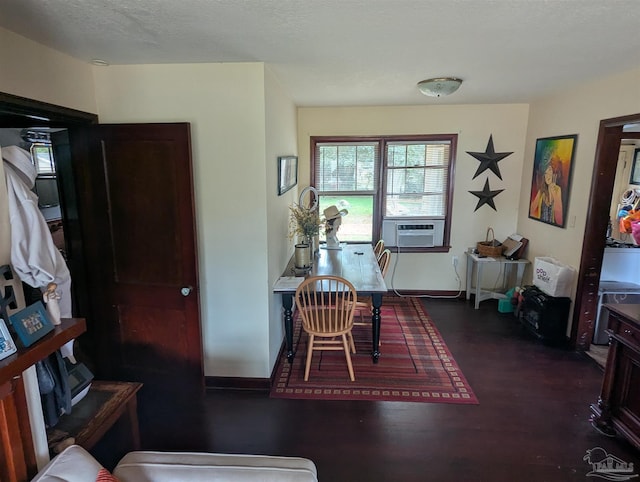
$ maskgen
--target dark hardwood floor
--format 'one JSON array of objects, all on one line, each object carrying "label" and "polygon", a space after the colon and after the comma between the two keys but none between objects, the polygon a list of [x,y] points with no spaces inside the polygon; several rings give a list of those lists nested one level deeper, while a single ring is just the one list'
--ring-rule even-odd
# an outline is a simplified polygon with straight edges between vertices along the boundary
[{"label": "dark hardwood floor", "polygon": [[[597,400],[603,375],[602,369],[588,356],[562,348],[543,345],[523,330],[512,314],[498,314],[496,301],[484,301],[478,311],[466,301],[426,299],[424,304],[479,400],[478,406],[422,403],[318,401],[270,399],[265,392],[226,390],[209,391],[202,400],[190,400],[184,405],[163,403],[163,398],[141,398],[139,408],[143,448],[157,450],[181,450],[301,456],[312,459],[316,463],[320,481],[585,481],[592,467],[583,459],[588,449],[599,447],[640,469],[640,454],[623,440],[604,436],[591,427],[589,405]],[[174,396],[166,396],[164,402],[175,400]]]}]

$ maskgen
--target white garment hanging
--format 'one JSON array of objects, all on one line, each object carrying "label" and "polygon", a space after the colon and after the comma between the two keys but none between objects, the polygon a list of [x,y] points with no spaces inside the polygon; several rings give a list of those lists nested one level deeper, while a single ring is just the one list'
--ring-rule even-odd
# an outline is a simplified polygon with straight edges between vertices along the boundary
[{"label": "white garment hanging", "polygon": [[[5,173],[7,184],[12,243],[11,256],[12,265],[21,280],[33,287],[46,289],[47,285],[52,282],[57,283],[61,298],[59,304],[62,317],[72,317],[70,289],[71,279],[65,260],[55,245],[46,221],[38,208],[38,199],[36,194],[31,191],[35,181],[35,171],[28,152],[16,146],[9,146],[2,149],[2,155],[5,162]],[[25,165],[25,157],[29,163]],[[29,185],[24,181],[29,180]]]},{"label": "white garment hanging", "polygon": [[[27,408],[31,431],[33,446],[38,470],[42,470],[50,459],[47,437],[35,367],[34,364],[23,372],[23,377]],[[0,254],[0,264],[5,264],[10,263],[10,236],[11,230],[9,218],[8,198],[7,193],[4,187],[0,186],[0,246],[2,252]],[[19,298],[19,306],[22,307],[24,303],[20,289],[16,289],[16,297]],[[0,181],[4,176],[4,162],[0,166]],[[0,146],[0,154],[2,149]],[[16,276],[16,280],[20,279]]]},{"label": "white garment hanging", "polygon": [[[38,207],[38,197],[32,191],[37,173],[28,152],[16,146],[2,147],[7,188],[11,234],[11,263],[20,280],[35,288],[46,291],[48,283],[57,283],[57,291],[60,296],[59,302],[60,316],[64,318],[72,318],[71,285],[71,276],[65,261],[60,252],[55,245],[48,226]],[[69,341],[62,354],[74,361],[71,349],[73,343]]]}]

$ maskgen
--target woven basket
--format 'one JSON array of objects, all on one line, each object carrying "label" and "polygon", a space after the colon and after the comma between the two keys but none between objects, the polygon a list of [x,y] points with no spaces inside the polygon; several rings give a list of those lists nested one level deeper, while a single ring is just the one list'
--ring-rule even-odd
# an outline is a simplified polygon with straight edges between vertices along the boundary
[{"label": "woven basket", "polygon": [[486,241],[481,241],[477,243],[477,250],[479,255],[490,257],[497,257],[501,256],[502,252],[502,244],[495,240],[493,229],[490,226],[487,231],[486,237]]}]

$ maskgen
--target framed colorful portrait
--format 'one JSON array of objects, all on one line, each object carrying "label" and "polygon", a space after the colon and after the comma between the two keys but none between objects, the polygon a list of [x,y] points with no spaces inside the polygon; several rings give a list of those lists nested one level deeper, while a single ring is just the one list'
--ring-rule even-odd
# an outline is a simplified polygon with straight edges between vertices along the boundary
[{"label": "framed colorful portrait", "polygon": [[567,213],[573,165],[577,139],[577,135],[560,136],[537,139],[536,143],[531,186],[529,218],[559,227],[564,228],[566,224]]},{"label": "framed colorful portrait", "polygon": [[11,336],[3,319],[0,317],[0,360],[1,360],[11,355],[17,351],[17,348]]},{"label": "framed colorful portrait", "polygon": [[24,347],[28,347],[53,330],[54,326],[48,317],[46,310],[42,302],[38,301],[22,310],[10,315],[10,321],[13,328],[17,334],[20,342]]}]

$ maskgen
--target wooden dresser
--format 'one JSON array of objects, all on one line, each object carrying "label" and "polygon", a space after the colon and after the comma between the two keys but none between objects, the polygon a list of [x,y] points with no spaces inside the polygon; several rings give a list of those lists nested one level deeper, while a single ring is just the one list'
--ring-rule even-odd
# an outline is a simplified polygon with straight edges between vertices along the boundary
[{"label": "wooden dresser", "polygon": [[592,416],[592,422],[597,429],[609,435],[619,434],[624,437],[637,448],[640,449],[640,304],[606,304],[605,307],[609,310],[608,331],[611,339],[602,388],[597,404],[591,404]]}]

